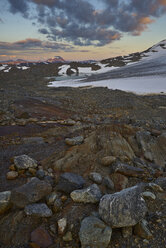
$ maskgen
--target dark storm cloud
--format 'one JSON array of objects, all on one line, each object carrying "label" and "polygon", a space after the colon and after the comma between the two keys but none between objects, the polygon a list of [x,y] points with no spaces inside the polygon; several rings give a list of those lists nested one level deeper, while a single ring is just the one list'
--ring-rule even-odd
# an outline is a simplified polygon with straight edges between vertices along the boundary
[{"label": "dark storm cloud", "polygon": [[[84,46],[88,46],[92,45],[99,46],[103,46],[121,38],[123,33],[129,33],[133,35],[140,35],[156,18],[161,16],[166,13],[166,0],[96,0],[96,6],[89,0],[26,0],[8,0],[10,4],[10,9],[12,13],[20,12],[26,17],[30,11],[30,6],[33,4],[37,12],[35,19],[40,27],[39,32],[46,36],[46,37],[55,41],[64,41],[70,42],[75,45]],[[97,1],[103,5],[102,9],[98,9]]]}]

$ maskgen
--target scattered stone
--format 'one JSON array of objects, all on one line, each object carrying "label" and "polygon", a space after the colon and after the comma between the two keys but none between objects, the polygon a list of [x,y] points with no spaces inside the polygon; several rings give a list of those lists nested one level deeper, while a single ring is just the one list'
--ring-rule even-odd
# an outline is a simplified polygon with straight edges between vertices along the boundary
[{"label": "scattered stone", "polygon": [[84,188],[83,187],[85,183],[85,181],[82,176],[79,175],[74,173],[66,173],[68,172],[64,173],[60,176],[60,178],[59,182],[57,186],[57,190],[61,191],[65,193],[70,193],[75,190],[78,189]]},{"label": "scattered stone", "polygon": [[149,183],[147,187],[155,191],[156,192],[162,192],[165,191],[161,188],[163,187],[161,187],[155,183]]},{"label": "scattered stone", "polygon": [[120,191],[126,188],[128,184],[128,178],[125,176],[119,173],[114,173],[110,175],[110,177],[114,184],[114,187],[116,191]]},{"label": "scattered stone", "polygon": [[37,166],[37,161],[33,159],[26,155],[22,155],[18,156],[15,156],[14,159],[14,164],[16,168],[16,169],[21,170],[22,170],[30,168],[36,168]]},{"label": "scattered stone", "polygon": [[127,165],[129,164],[124,164],[120,162],[118,162],[115,166],[115,172],[117,172],[123,175],[128,176],[141,178],[146,176],[147,174],[148,173],[144,170],[140,168],[137,168],[133,166]]},{"label": "scattered stone", "polygon": [[43,138],[41,137],[26,137],[28,138],[23,138],[23,143],[26,144],[44,144],[45,143]]},{"label": "scattered stone", "polygon": [[99,208],[99,212],[100,216],[106,223],[112,227],[117,228],[136,225],[145,215],[147,211],[147,209],[145,201],[141,196],[142,190],[141,186],[133,186],[135,187],[128,188],[116,193],[112,194],[108,194],[103,196],[100,201]]},{"label": "scattered stone", "polygon": [[66,144],[72,146],[79,145],[83,143],[84,139],[84,137],[82,136],[76,136],[78,137],[70,138],[66,138],[65,141]]},{"label": "scattered stone", "polygon": [[40,178],[38,179],[43,179],[45,176],[45,171],[41,169],[39,169],[36,173],[36,177]]},{"label": "scattered stone", "polygon": [[17,171],[11,171],[7,173],[6,178],[9,180],[13,180],[17,178],[19,174],[18,173]]},{"label": "scattered stone", "polygon": [[148,225],[147,221],[143,219],[143,220],[140,221],[134,228],[134,233],[140,237],[149,240],[147,239],[151,239],[153,237],[148,227]]},{"label": "scattered stone", "polygon": [[54,203],[53,208],[54,213],[56,213],[61,210],[63,205],[61,199],[55,199]]},{"label": "scattered stone", "polygon": [[61,235],[63,235],[65,232],[67,225],[67,219],[65,218],[61,218],[63,219],[58,220],[58,233]]},{"label": "scattered stone", "polygon": [[104,222],[97,218],[93,216],[91,216],[86,218],[82,221],[80,230],[79,235],[79,236],[81,243],[81,247],[84,248],[90,247],[95,248],[107,248],[110,242],[112,233],[112,229],[105,224]]},{"label": "scattered stone", "polygon": [[16,169],[14,164],[12,164],[9,168],[10,171],[15,171]]},{"label": "scattered stone", "polygon": [[155,184],[159,185],[160,187],[166,191],[166,177],[160,177],[156,179]]},{"label": "scattered stone", "polygon": [[100,201],[100,199],[102,196],[101,192],[99,188],[96,184],[94,184],[85,189],[80,190],[76,190],[71,193],[70,195],[72,199],[74,202],[87,203],[96,203]]},{"label": "scattered stone", "polygon": [[4,214],[9,208],[10,210],[11,204],[10,200],[11,196],[11,191],[7,191],[3,192],[0,192],[0,214]]},{"label": "scattered stone", "polygon": [[49,206],[53,205],[55,201],[58,197],[58,196],[56,192],[52,192],[49,196],[48,194],[46,201],[47,199],[47,205],[49,205]]},{"label": "scattered stone", "polygon": [[70,126],[74,126],[76,123],[74,120],[70,119],[66,120],[61,123],[64,125]]},{"label": "scattered stone", "polygon": [[50,184],[52,187],[54,185],[54,181],[53,177],[52,177],[48,175],[49,176],[45,176],[44,179],[45,182]]},{"label": "scattered stone", "polygon": [[122,230],[122,234],[123,238],[128,238],[132,236],[133,229],[131,225],[130,227],[123,227]]},{"label": "scattered stone", "polygon": [[72,241],[73,240],[72,235],[72,234],[69,230],[63,237],[63,241],[68,242]]},{"label": "scattered stone", "polygon": [[53,224],[49,226],[50,231],[54,234],[58,233],[57,232],[57,229],[55,224]]},{"label": "scattered stone", "polygon": [[144,199],[148,199],[155,200],[156,198],[156,196],[151,192],[145,191],[147,192],[143,192],[142,195]]},{"label": "scattered stone", "polygon": [[27,183],[19,187],[14,189],[11,194],[11,199],[12,203],[18,207],[23,208],[27,205],[38,201],[49,194],[52,190],[52,186],[44,181],[42,181],[37,178],[33,178],[32,180]]},{"label": "scattered stone", "polygon": [[52,212],[51,209],[48,208],[46,204],[42,203],[37,203],[35,204],[27,205],[24,210],[26,214],[26,215],[36,217],[50,217],[52,216]]},{"label": "scattered stone", "polygon": [[114,184],[112,180],[108,177],[105,177],[103,180],[103,185],[104,185],[109,189],[113,190],[114,188]]},{"label": "scattered stone", "polygon": [[102,180],[102,178],[101,174],[96,172],[92,172],[91,174],[90,172],[89,178],[94,182],[98,184],[101,184]]},{"label": "scattered stone", "polygon": [[109,156],[102,158],[101,163],[103,166],[108,166],[112,164],[112,163],[116,161],[116,157],[112,156]]},{"label": "scattered stone", "polygon": [[36,169],[32,168],[29,168],[28,170],[32,176],[35,176],[36,174]]},{"label": "scattered stone", "polygon": [[49,234],[44,228],[40,227],[36,229],[31,233],[31,241],[38,245],[41,248],[46,248],[53,244],[53,242],[51,236]]}]

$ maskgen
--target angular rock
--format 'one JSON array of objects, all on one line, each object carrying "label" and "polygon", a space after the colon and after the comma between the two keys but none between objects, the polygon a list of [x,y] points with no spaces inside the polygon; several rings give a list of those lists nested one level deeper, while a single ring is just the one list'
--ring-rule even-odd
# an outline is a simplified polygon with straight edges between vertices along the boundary
[{"label": "angular rock", "polygon": [[79,237],[81,242],[81,247],[84,248],[90,247],[93,248],[107,248],[110,242],[112,233],[112,229],[105,224],[104,222],[99,219],[95,217],[91,216],[86,218],[82,221],[81,226],[79,233]]},{"label": "angular rock", "polygon": [[100,201],[100,199],[102,196],[101,192],[99,188],[96,184],[94,184],[85,189],[80,190],[76,190],[71,193],[70,195],[72,199],[74,202],[87,203],[96,203]]},{"label": "angular rock", "polygon": [[21,155],[19,156],[15,156],[14,158],[14,162],[15,166],[18,170],[22,170],[30,168],[36,168],[37,166],[37,161],[33,159],[26,155]]},{"label": "angular rock", "polygon": [[38,201],[49,194],[52,190],[52,189],[51,185],[47,183],[36,178],[33,178],[32,180],[25,184],[19,187],[12,190],[11,197],[11,202],[18,207],[23,208],[27,205]]},{"label": "angular rock", "polygon": [[115,167],[115,172],[118,173],[119,173],[126,176],[136,177],[141,178],[146,176],[147,174],[148,173],[144,170],[140,168],[137,168],[133,166],[131,166],[127,164],[124,164],[119,162],[115,165],[114,169]]},{"label": "angular rock", "polygon": [[65,141],[66,144],[72,146],[79,145],[83,143],[84,139],[84,137],[82,136],[76,136],[78,137],[70,138],[66,138]]},{"label": "angular rock", "polygon": [[9,171],[6,176],[7,179],[9,180],[13,180],[17,178],[19,174],[18,173],[17,171]]},{"label": "angular rock", "polygon": [[47,199],[47,205],[49,205],[49,206],[53,205],[55,201],[58,197],[58,196],[56,192],[52,192],[49,196],[48,194],[46,201]]},{"label": "angular rock", "polygon": [[116,193],[112,194],[108,194],[103,196],[100,201],[99,208],[99,214],[103,221],[104,221],[109,225],[114,228],[118,228],[123,227],[136,225],[145,215],[147,211],[147,209],[145,201],[141,196],[142,190],[141,186],[133,186],[135,187],[128,188]]},{"label": "angular rock", "polygon": [[63,240],[66,242],[69,242],[73,240],[72,235],[73,234],[69,231],[63,236]]},{"label": "angular rock", "polygon": [[51,209],[48,208],[46,204],[42,203],[34,203],[36,204],[27,205],[24,210],[26,214],[26,215],[36,217],[50,217],[52,216],[52,212]]},{"label": "angular rock", "polygon": [[81,189],[85,183],[85,181],[82,176],[79,175],[74,173],[66,173],[68,172],[64,173],[60,176],[60,179],[57,186],[57,190],[61,191],[65,193],[70,193],[75,190],[77,189]]},{"label": "angular rock", "polygon": [[91,174],[90,172],[89,178],[94,182],[98,184],[101,184],[102,180],[102,178],[101,174],[96,172],[92,172]]},{"label": "angular rock", "polygon": [[147,221],[143,219],[143,220],[140,221],[134,228],[134,233],[140,237],[146,239],[151,239],[153,237],[148,227],[148,225]]},{"label": "angular rock", "polygon": [[46,248],[53,244],[53,242],[51,236],[49,234],[44,228],[40,227],[36,229],[31,233],[31,241],[38,245],[41,248]]},{"label": "angular rock", "polygon": [[120,191],[126,188],[128,183],[128,178],[125,176],[119,173],[114,173],[110,175],[111,180],[113,181],[114,185],[116,191]]},{"label": "angular rock", "polygon": [[0,214],[4,214],[11,206],[10,197],[11,199],[11,191],[7,191],[3,192],[0,192]]},{"label": "angular rock", "polygon": [[108,166],[112,164],[112,163],[116,161],[116,157],[112,156],[105,156],[107,157],[103,157],[101,160],[101,164],[104,166]]},{"label": "angular rock", "polygon": [[61,199],[56,199],[54,202],[53,209],[54,213],[56,213],[61,210],[63,205]]}]

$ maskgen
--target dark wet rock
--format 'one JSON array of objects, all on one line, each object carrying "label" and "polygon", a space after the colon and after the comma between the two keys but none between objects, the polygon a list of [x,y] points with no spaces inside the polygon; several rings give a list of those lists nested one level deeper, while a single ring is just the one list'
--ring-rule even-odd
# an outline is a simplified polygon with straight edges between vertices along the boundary
[{"label": "dark wet rock", "polygon": [[36,178],[33,178],[32,180],[25,184],[19,187],[12,190],[11,197],[11,202],[18,207],[23,208],[27,205],[38,201],[49,194],[52,190],[52,189],[51,185],[47,183]]},{"label": "dark wet rock", "polygon": [[43,179],[45,176],[45,171],[41,169],[39,169],[36,173],[36,177],[40,178],[38,179]]},{"label": "dark wet rock", "polygon": [[11,191],[6,191],[4,192],[0,192],[0,215],[5,213],[6,211],[10,209],[11,205],[10,199],[11,197]]},{"label": "dark wet rock", "polygon": [[49,209],[47,205],[43,203],[34,203],[36,204],[27,205],[24,210],[26,214],[26,215],[36,217],[50,217],[52,216],[52,212],[51,209]]},{"label": "dark wet rock", "polygon": [[95,172],[91,172],[89,176],[90,179],[94,182],[98,184],[101,184],[102,181],[102,177],[100,173]]},{"label": "dark wet rock", "polygon": [[108,177],[105,177],[103,180],[103,185],[104,185],[109,189],[113,190],[114,188],[114,184],[112,180]]},{"label": "dark wet rock", "polygon": [[119,173],[126,176],[136,177],[141,178],[147,176],[147,172],[143,169],[134,167],[135,166],[130,166],[130,165],[119,162],[114,166],[115,169],[113,170],[117,173]]},{"label": "dark wet rock", "polygon": [[78,190],[72,191],[70,195],[72,199],[74,202],[87,203],[96,203],[100,201],[100,199],[102,196],[101,192],[99,188],[96,184],[94,184],[85,189]]},{"label": "dark wet rock", "polygon": [[57,186],[57,190],[61,191],[65,193],[71,193],[73,191],[77,189],[79,189],[83,188],[83,187],[85,183],[85,181],[82,176],[79,175],[74,173],[66,173],[68,172],[64,173],[60,176],[59,182]]},{"label": "dark wet rock", "polygon": [[42,227],[40,227],[36,229],[31,233],[31,241],[38,245],[41,248],[46,248],[53,244],[53,243],[52,239],[47,230],[46,230]]},{"label": "dark wet rock", "polygon": [[52,186],[54,185],[54,180],[52,176],[47,175],[47,176],[44,177],[44,181]]},{"label": "dark wet rock", "polygon": [[112,227],[116,228],[130,226],[136,225],[145,215],[147,211],[146,203],[145,202],[143,198],[141,197],[142,189],[140,186],[133,186],[135,187],[128,188],[116,193],[112,194],[108,194],[103,196],[100,201],[99,208],[99,212],[100,216],[106,223]]},{"label": "dark wet rock", "polygon": [[140,221],[134,228],[134,233],[140,237],[146,239],[151,239],[153,237],[151,232],[150,231],[148,227],[148,225],[147,221],[143,219],[143,220]]},{"label": "dark wet rock", "polygon": [[76,136],[78,137],[70,138],[66,138],[65,141],[66,144],[72,146],[79,145],[83,143],[84,139],[84,137],[82,136]]},{"label": "dark wet rock", "polygon": [[120,191],[126,188],[128,183],[128,178],[125,176],[119,173],[114,173],[110,175],[111,180],[113,181],[114,185],[116,191]]},{"label": "dark wet rock", "polygon": [[107,248],[110,242],[112,233],[112,229],[105,224],[104,222],[97,218],[92,216],[85,218],[81,223],[81,227],[80,229],[79,236],[81,243],[81,247],[84,248],[90,247],[93,248]]},{"label": "dark wet rock", "polygon": [[36,161],[28,156],[26,155],[22,155],[18,156],[15,156],[14,158],[14,162],[15,166],[18,170],[22,170],[30,168],[36,168],[37,166],[37,161]]}]

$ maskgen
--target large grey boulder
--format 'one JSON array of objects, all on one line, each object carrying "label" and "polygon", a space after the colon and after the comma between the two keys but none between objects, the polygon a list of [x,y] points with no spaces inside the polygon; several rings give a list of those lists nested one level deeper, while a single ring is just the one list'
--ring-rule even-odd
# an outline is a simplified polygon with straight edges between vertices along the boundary
[{"label": "large grey boulder", "polygon": [[57,186],[57,190],[61,191],[65,193],[70,193],[75,190],[77,189],[81,189],[85,183],[85,181],[82,176],[79,175],[74,173],[63,173],[60,177],[59,182]]},{"label": "large grey boulder", "polygon": [[37,166],[37,161],[26,155],[22,155],[18,156],[15,156],[14,158],[14,162],[15,166],[18,170],[22,170],[30,168],[36,168]]},{"label": "large grey boulder", "polygon": [[48,208],[46,204],[42,203],[34,203],[36,204],[31,204],[26,206],[24,210],[26,214],[26,215],[36,217],[50,217],[52,216],[52,212],[51,209]]},{"label": "large grey boulder", "polygon": [[72,199],[74,202],[87,203],[95,203],[99,202],[101,197],[102,197],[102,194],[99,188],[96,184],[94,184],[85,189],[80,190],[76,190],[72,192],[71,193],[70,195]]},{"label": "large grey boulder", "polygon": [[49,194],[52,190],[52,189],[51,185],[44,181],[42,181],[37,178],[33,178],[31,181],[19,187],[12,190],[11,195],[11,202],[15,205],[20,208],[24,208],[26,205],[37,202],[38,201]]},{"label": "large grey boulder", "polygon": [[11,199],[11,191],[6,191],[4,192],[0,192],[0,214],[2,214],[6,212],[11,206],[10,197]]},{"label": "large grey boulder", "polygon": [[104,222],[97,218],[92,216],[86,218],[82,221],[80,230],[79,235],[79,236],[81,243],[81,247],[84,248],[107,248],[110,242],[112,233],[112,229],[105,224]]},{"label": "large grey boulder", "polygon": [[125,189],[119,192],[112,194],[108,194],[103,196],[100,201],[99,208],[99,214],[102,220],[106,222],[109,225],[114,228],[117,228],[129,226],[133,226],[135,225],[143,219],[147,211],[145,200],[141,197],[142,189],[140,185]]}]

